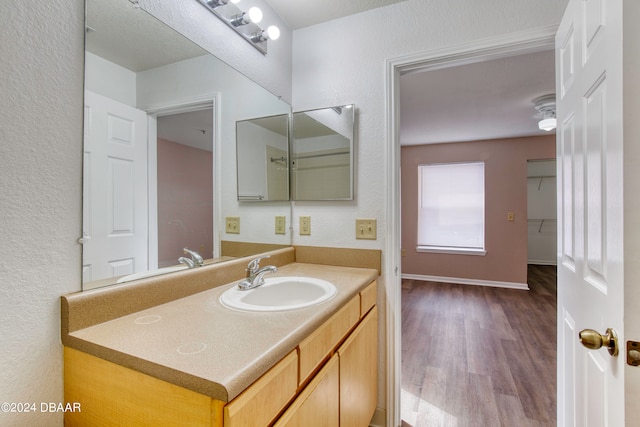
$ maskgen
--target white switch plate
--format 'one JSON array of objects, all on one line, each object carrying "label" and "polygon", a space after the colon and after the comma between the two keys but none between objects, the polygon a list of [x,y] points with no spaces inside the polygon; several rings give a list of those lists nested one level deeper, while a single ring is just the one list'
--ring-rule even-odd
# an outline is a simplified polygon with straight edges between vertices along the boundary
[{"label": "white switch plate", "polygon": [[300,225],[300,229],[299,234],[302,235],[311,235],[310,224],[311,226],[311,217],[309,216],[301,216],[299,217]]}]

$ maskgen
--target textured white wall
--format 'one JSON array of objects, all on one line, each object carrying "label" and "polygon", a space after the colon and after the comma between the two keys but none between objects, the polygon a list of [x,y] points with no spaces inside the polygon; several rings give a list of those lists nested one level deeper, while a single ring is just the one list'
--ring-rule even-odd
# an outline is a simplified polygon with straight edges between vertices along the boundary
[{"label": "textured white wall", "polygon": [[37,3],[18,0],[3,0],[0,5],[0,92],[3,106],[0,110],[0,326],[0,402],[32,402],[37,404],[37,413],[7,413],[0,411],[0,426],[43,426],[62,425],[62,414],[40,413],[40,402],[63,402],[62,365],[62,347],[60,343],[60,296],[80,289],[81,247],[75,240],[81,235],[81,200],[82,116],[84,9],[83,0],[55,0]]},{"label": "textured white wall", "polygon": [[136,107],[136,73],[107,60],[94,54],[87,52],[85,59],[85,90],[93,92],[133,107]]},{"label": "textured white wall", "polygon": [[[235,141],[236,121],[259,117],[290,113],[290,106],[244,76],[207,55],[139,73],[137,77],[137,95],[138,107],[144,109],[149,106],[192,99],[204,95],[219,94],[217,141],[218,148],[216,152],[219,158],[215,159],[216,177],[214,192],[214,207],[220,218],[216,222],[219,228],[213,234],[222,240],[257,242],[268,242],[276,244],[289,244],[289,235],[274,235],[275,215],[289,216],[290,209],[287,202],[270,202],[257,205],[253,203],[241,203],[237,202],[236,153]],[[225,234],[224,221],[225,216],[241,216],[240,234]],[[180,82],[180,84],[166,85],[167,81]]]},{"label": "textured white wall", "polygon": [[[408,0],[382,8],[294,31],[293,58],[293,110],[297,111],[353,103],[357,106],[357,156],[356,201],[344,203],[296,203],[293,215],[294,224],[299,215],[312,215],[312,236],[294,235],[294,244],[310,244],[322,246],[360,247],[382,249],[386,230],[384,157],[385,153],[385,60],[519,31],[558,24],[566,5],[566,0],[541,0],[533,2],[529,0],[459,0]],[[378,219],[378,241],[355,241],[355,221],[357,217]],[[323,233],[313,233],[313,228]]]}]

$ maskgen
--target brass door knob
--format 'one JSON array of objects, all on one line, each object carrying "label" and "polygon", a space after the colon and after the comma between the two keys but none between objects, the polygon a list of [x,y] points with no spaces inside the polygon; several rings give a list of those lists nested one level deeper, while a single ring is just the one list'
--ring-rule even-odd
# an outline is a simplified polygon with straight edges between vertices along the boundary
[{"label": "brass door knob", "polygon": [[596,331],[591,329],[586,329],[579,332],[579,338],[582,345],[589,349],[598,349],[604,346],[608,349],[609,354],[613,356],[617,356],[619,352],[618,343],[618,336],[614,329],[608,328],[605,335],[603,335]]}]

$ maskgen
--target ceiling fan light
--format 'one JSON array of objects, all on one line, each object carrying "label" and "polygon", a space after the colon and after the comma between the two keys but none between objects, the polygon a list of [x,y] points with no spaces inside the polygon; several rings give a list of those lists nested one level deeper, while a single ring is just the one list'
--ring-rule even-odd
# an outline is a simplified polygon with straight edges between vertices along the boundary
[{"label": "ceiling fan light", "polygon": [[546,118],[544,119],[539,121],[538,124],[539,129],[546,131],[550,131],[556,128],[557,124],[556,118]]}]

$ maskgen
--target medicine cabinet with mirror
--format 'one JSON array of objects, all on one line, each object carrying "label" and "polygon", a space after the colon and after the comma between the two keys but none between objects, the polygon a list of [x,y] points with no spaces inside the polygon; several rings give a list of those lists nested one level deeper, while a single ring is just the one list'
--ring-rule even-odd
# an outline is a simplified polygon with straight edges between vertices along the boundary
[{"label": "medicine cabinet with mirror", "polygon": [[355,109],[354,105],[345,105],[328,108],[293,113],[292,117],[291,170],[291,189],[292,199],[298,201],[341,200],[352,200],[354,196],[354,143]]},{"label": "medicine cabinet with mirror", "polygon": [[[289,116],[283,115],[239,121],[236,123],[238,188],[237,197],[239,201],[261,201],[288,200],[290,195],[292,201],[352,200],[354,196],[354,142],[355,108],[353,104],[335,107],[299,112],[291,114],[291,126],[289,126]],[[289,145],[287,145],[289,128],[293,129]]]},{"label": "medicine cabinet with mirror", "polygon": [[[83,187],[83,289],[87,289],[188,267],[178,262],[185,246],[201,254],[206,263],[228,260],[223,248],[228,241],[281,245],[290,245],[291,236],[260,231],[273,223],[263,218],[264,224],[254,224],[262,212],[255,208],[244,235],[225,234],[224,216],[238,216],[242,208],[236,197],[236,122],[248,117],[287,116],[292,112],[289,105],[132,3],[121,0],[86,0],[85,109]],[[277,201],[262,206],[269,217],[284,216],[290,224],[290,206],[288,194]]]}]

